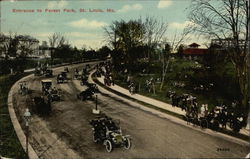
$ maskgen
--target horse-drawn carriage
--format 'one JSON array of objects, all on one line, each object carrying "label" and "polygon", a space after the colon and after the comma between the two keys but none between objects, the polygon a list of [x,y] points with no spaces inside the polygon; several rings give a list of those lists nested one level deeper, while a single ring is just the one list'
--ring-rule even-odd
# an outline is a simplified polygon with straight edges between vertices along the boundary
[{"label": "horse-drawn carriage", "polygon": [[105,117],[95,119],[90,121],[90,125],[92,126],[93,134],[93,140],[94,142],[103,144],[105,147],[107,152],[111,152],[115,147],[123,147],[126,149],[130,149],[131,145],[130,135],[123,135],[121,129],[118,125],[119,125],[119,123],[115,123],[111,118],[105,116]]}]

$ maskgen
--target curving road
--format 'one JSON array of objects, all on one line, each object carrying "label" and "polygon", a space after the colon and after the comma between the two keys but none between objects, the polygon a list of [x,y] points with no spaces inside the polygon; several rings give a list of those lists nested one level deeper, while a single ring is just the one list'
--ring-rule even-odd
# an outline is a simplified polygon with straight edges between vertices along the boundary
[{"label": "curving road", "polygon": [[[121,120],[120,121],[123,134],[130,134],[132,138],[132,146],[130,150],[126,150],[122,148],[115,148],[111,153],[107,153],[104,146],[97,144],[92,141],[92,131],[88,121],[93,118],[92,109],[95,105],[95,101],[80,101],[76,99],[76,94],[85,89],[85,86],[80,86],[79,81],[71,79],[68,83],[56,85],[55,77],[51,78],[55,86],[63,90],[63,101],[52,103],[52,113],[50,117],[44,118],[33,115],[32,123],[30,127],[31,137],[30,141],[38,155],[42,158],[115,158],[121,157],[132,158],[222,158],[244,158],[249,152],[250,146],[242,145],[197,131],[188,127],[177,124],[167,119],[155,115],[146,111],[139,109],[124,101],[116,97],[103,93],[98,94],[98,101],[101,111],[115,119]],[[29,79],[29,86],[33,93],[27,96],[22,96],[16,93],[14,99],[17,112],[22,113],[26,105],[32,107],[32,98],[37,95],[41,94],[41,86],[40,81],[45,77],[37,77]],[[63,68],[55,70],[54,74],[59,73]],[[70,72],[73,72],[74,67],[70,67]],[[76,65],[75,67],[82,68],[82,65]],[[70,78],[73,75],[69,74]]]}]

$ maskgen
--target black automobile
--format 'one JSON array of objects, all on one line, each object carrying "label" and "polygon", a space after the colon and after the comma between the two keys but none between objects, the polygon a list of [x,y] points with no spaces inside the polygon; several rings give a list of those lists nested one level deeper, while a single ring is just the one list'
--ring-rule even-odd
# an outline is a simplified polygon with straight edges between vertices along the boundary
[{"label": "black automobile", "polygon": [[59,74],[58,73],[57,80],[58,85],[59,83],[63,83],[67,81],[68,80],[67,76],[67,72],[64,71],[62,72]]},{"label": "black automobile", "polygon": [[42,87],[42,92],[46,95],[50,94],[49,93],[50,88],[51,90],[52,80],[43,80],[41,81]]},{"label": "black automobile", "polygon": [[53,72],[52,69],[47,69],[45,72],[45,77],[52,77],[53,76]]},{"label": "black automobile", "polygon": [[95,93],[93,89],[89,87],[88,89],[87,87],[87,89],[83,91],[78,94],[77,95],[77,99],[79,99],[83,101],[88,99],[92,99],[94,94]]},{"label": "black automobile", "polygon": [[111,118],[107,117],[102,117],[104,118],[100,118],[94,119],[90,121],[90,125],[92,126],[93,134],[93,141],[97,143],[101,143],[101,144],[105,145],[105,147],[107,152],[111,152],[115,147],[123,147],[126,149],[130,149],[131,145],[130,135],[122,135],[122,133],[121,129],[118,125],[118,124],[114,122]]}]

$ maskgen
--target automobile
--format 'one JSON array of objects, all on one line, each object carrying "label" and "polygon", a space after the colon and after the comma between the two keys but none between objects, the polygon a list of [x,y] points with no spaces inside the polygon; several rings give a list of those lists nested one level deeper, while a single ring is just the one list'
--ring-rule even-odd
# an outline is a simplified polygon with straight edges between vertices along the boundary
[{"label": "automobile", "polygon": [[51,90],[52,80],[46,79],[41,81],[42,87],[42,92],[46,95],[50,94],[49,93],[50,88]]},{"label": "automobile", "polygon": [[47,69],[45,72],[45,77],[52,77],[53,75],[53,70],[51,69]]},{"label": "automobile", "polygon": [[113,119],[106,116],[105,117],[99,118],[94,119],[89,122],[92,127],[93,135],[93,140],[95,143],[99,143],[104,145],[106,149],[107,152],[111,152],[114,148],[119,147],[123,147],[128,150],[131,146],[131,142],[130,135],[123,135],[120,127],[118,121],[116,124],[115,121]]},{"label": "automobile", "polygon": [[57,83],[65,83],[63,82],[67,81],[67,72],[63,71],[61,73],[57,75]]},{"label": "automobile", "polygon": [[48,97],[51,102],[56,101],[60,101],[61,99],[61,90],[60,89],[56,89],[55,87],[53,88],[49,91]]},{"label": "automobile", "polygon": [[77,99],[79,99],[83,101],[87,99],[92,99],[93,97],[91,96],[93,96],[95,92],[92,88],[88,87],[87,89],[83,91],[78,94],[77,95]]},{"label": "automobile", "polygon": [[80,85],[87,85],[88,81],[88,76],[83,75],[82,74],[81,79]]}]

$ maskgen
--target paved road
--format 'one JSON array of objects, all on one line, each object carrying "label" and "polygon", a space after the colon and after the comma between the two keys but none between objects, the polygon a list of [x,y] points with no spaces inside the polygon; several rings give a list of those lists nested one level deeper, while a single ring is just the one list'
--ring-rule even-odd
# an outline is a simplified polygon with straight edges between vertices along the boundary
[{"label": "paved road", "polygon": [[[132,147],[129,151],[118,147],[111,153],[107,153],[104,146],[96,144],[92,141],[92,132],[88,120],[95,118],[91,112],[95,105],[95,101],[80,101],[76,99],[76,94],[82,89],[84,91],[85,87],[81,86],[77,80],[72,80],[67,83],[58,85],[63,91],[63,101],[53,103],[51,116],[47,118],[42,118],[37,116],[33,119],[38,123],[31,125],[32,143],[35,147],[35,150],[41,153],[46,150],[43,146],[53,145],[42,155],[45,158],[108,158],[116,158],[120,157],[133,158],[189,158],[243,158],[249,153],[250,146],[244,146],[216,137],[192,129],[175,123],[145,111],[138,109],[119,99],[103,93],[98,94],[98,100],[101,111],[115,119],[120,120],[121,126],[124,134],[129,134],[132,138]],[[41,88],[40,83],[41,77],[30,81],[30,86],[33,91],[32,96],[36,93],[40,94]],[[29,98],[20,97],[19,100],[26,102],[31,100],[30,96]],[[19,102],[19,106],[22,107],[22,102]],[[55,78],[53,78],[53,84],[55,84]],[[55,75],[59,72],[55,70]],[[217,151],[221,149],[224,151]]]}]

